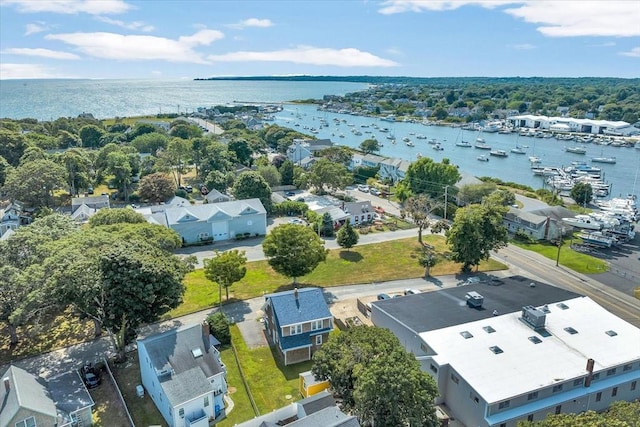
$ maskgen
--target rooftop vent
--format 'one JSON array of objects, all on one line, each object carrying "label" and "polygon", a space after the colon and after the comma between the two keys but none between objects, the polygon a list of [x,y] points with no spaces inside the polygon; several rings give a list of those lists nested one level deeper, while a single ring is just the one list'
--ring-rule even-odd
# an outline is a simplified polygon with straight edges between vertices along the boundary
[{"label": "rooftop vent", "polygon": [[484,297],[480,294],[479,293],[474,291],[469,291],[465,296],[467,304],[471,307],[476,308],[481,308],[483,304]]},{"label": "rooftop vent", "polygon": [[472,338],[473,336],[470,332],[466,331],[463,331],[459,333],[462,336],[466,339]]},{"label": "rooftop vent", "polygon": [[605,332],[608,336],[612,337],[617,336],[617,333],[613,330],[609,330]]},{"label": "rooftop vent", "polygon": [[522,320],[534,329],[541,329],[545,327],[546,314],[542,311],[532,306],[526,306],[522,308]]},{"label": "rooftop vent", "polygon": [[494,354],[499,354],[503,353],[503,351],[500,347],[496,346],[491,346],[490,349]]},{"label": "rooftop vent", "polygon": [[201,348],[198,347],[193,349],[192,348],[191,352],[194,358],[197,358],[203,356],[203,354]]},{"label": "rooftop vent", "polygon": [[527,338],[532,342],[532,343],[537,344],[541,343],[543,341],[536,336],[531,336]]}]

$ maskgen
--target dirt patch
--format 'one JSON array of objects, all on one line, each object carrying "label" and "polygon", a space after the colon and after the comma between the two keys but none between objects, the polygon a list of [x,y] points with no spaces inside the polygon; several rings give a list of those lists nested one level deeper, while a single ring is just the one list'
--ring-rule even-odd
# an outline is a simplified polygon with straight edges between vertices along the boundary
[{"label": "dirt patch", "polygon": [[[341,300],[337,303],[331,305],[330,310],[333,316],[341,321],[345,324],[347,323],[347,319],[358,317],[362,324],[369,326],[373,326],[370,318],[358,310],[357,305],[357,299],[353,299]],[[361,302],[366,304],[376,299],[374,298],[361,298]]]},{"label": "dirt patch", "polygon": [[101,376],[102,380],[101,384],[96,388],[89,390],[91,396],[95,403],[93,411],[94,425],[102,426],[125,427],[131,427],[125,409],[119,398],[116,388],[107,372],[103,372]]}]

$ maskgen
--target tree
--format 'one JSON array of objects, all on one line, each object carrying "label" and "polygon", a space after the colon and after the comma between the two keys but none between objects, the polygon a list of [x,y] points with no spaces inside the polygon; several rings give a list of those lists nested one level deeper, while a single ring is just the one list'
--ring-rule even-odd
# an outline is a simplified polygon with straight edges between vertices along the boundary
[{"label": "tree", "polygon": [[24,136],[20,133],[11,131],[2,127],[0,130],[0,156],[4,157],[7,162],[12,166],[18,166],[20,159],[28,145]]},{"label": "tree", "polygon": [[515,204],[516,200],[514,193],[508,190],[504,189],[498,189],[483,198],[482,201],[484,203],[494,204],[493,205],[506,207]]},{"label": "tree", "polygon": [[215,189],[223,193],[226,192],[227,188],[233,185],[235,179],[235,175],[231,172],[224,173],[216,170],[213,170],[206,176],[205,183],[208,189]]},{"label": "tree", "polygon": [[334,223],[330,213],[326,211],[322,216],[321,221],[319,225],[320,234],[324,237],[330,237],[334,236]]},{"label": "tree", "polygon": [[319,156],[327,159],[332,162],[341,164],[347,167],[350,165],[353,155],[352,149],[342,146],[333,146],[324,149],[320,151]]},{"label": "tree", "polygon": [[407,199],[404,205],[406,213],[411,217],[413,221],[418,227],[418,241],[423,247],[424,245],[422,237],[423,230],[430,228],[431,220],[430,215],[435,204],[431,199],[424,195],[419,195]]},{"label": "tree", "polygon": [[347,169],[344,165],[330,161],[329,159],[321,158],[313,163],[307,176],[308,182],[313,186],[321,193],[324,193],[325,187],[334,188],[341,188],[351,182],[352,178]]},{"label": "tree", "polygon": [[210,329],[211,334],[215,336],[222,345],[226,345],[231,344],[230,323],[225,314],[221,311],[217,311],[216,313],[209,315],[206,319]]},{"label": "tree", "polygon": [[176,187],[181,186],[181,176],[189,171],[189,160],[192,150],[191,141],[179,138],[174,138],[169,141],[166,150],[158,150],[157,155],[159,159],[158,165],[161,169],[163,171],[173,174],[175,181]]},{"label": "tree", "polygon": [[239,200],[254,198],[258,198],[269,213],[271,209],[271,190],[268,184],[265,180],[259,173],[252,171],[248,171],[246,172],[242,172],[236,179],[231,191],[235,198]]},{"label": "tree", "polygon": [[158,150],[162,149],[166,149],[169,139],[165,134],[158,132],[152,132],[150,133],[142,134],[131,141],[131,146],[135,147],[139,153],[148,153],[155,154]]},{"label": "tree", "polygon": [[380,146],[379,142],[375,139],[366,139],[359,145],[359,149],[366,155],[366,154],[370,154],[375,152],[379,152],[381,147]]},{"label": "tree", "polygon": [[425,247],[418,260],[419,265],[425,268],[425,277],[430,277],[430,269],[436,265],[439,259],[436,257],[431,249]]},{"label": "tree", "polygon": [[100,147],[100,141],[104,134],[106,134],[104,130],[94,125],[86,125],[81,128],[79,132],[79,136],[82,142],[83,147],[90,148],[96,148]]},{"label": "tree", "polygon": [[114,175],[114,183],[119,190],[123,192],[125,201],[128,200],[129,194],[129,187],[133,181],[132,178],[133,169],[127,154],[121,151],[115,151],[108,154],[106,159],[107,161],[107,171]]},{"label": "tree", "polygon": [[129,208],[125,208],[123,209],[101,209],[89,219],[88,224],[91,227],[95,227],[107,225],[120,224],[127,223],[131,224],[140,223],[145,223],[147,222],[143,215]]},{"label": "tree", "polygon": [[281,185],[292,185],[294,176],[294,165],[292,161],[287,159],[280,165],[279,171],[281,175]]},{"label": "tree", "polygon": [[265,180],[270,187],[280,186],[282,178],[280,173],[276,167],[271,165],[266,166],[259,166],[257,171]]},{"label": "tree", "polygon": [[228,148],[231,152],[235,153],[237,159],[242,165],[250,166],[252,158],[253,152],[249,144],[246,140],[242,139],[237,139],[228,143]]},{"label": "tree", "polygon": [[447,242],[450,246],[453,260],[463,263],[462,271],[466,272],[470,271],[472,266],[478,266],[481,260],[485,260],[489,258],[492,250],[496,250],[507,245],[508,239],[508,233],[502,222],[502,216],[507,210],[503,207],[487,204],[471,205],[457,210],[452,227],[445,233]]},{"label": "tree", "polygon": [[347,219],[342,227],[338,230],[337,235],[337,243],[342,247],[348,250],[357,244],[359,239],[359,235],[355,229],[352,226],[349,220]]},{"label": "tree", "polygon": [[6,177],[11,167],[4,157],[0,156],[0,188],[3,186],[6,180]]},{"label": "tree", "polygon": [[534,422],[528,421],[519,421],[516,427],[574,427],[578,426],[609,427],[626,427],[637,426],[637,423],[640,418],[640,401],[637,400],[632,402],[622,401],[613,402],[609,408],[603,412],[596,412],[592,410],[579,413],[572,413],[550,414],[543,420]]},{"label": "tree", "polygon": [[66,179],[70,195],[77,195],[80,188],[87,188],[90,184],[90,173],[92,165],[91,160],[86,151],[78,148],[72,148],[61,154],[59,159],[66,171]]},{"label": "tree", "polygon": [[53,202],[53,191],[65,185],[65,170],[59,165],[51,160],[37,160],[35,161],[27,162],[15,168],[10,170],[6,179],[4,189],[10,199],[19,200],[25,203],[29,206],[35,207],[52,206]]},{"label": "tree", "polygon": [[577,182],[570,191],[570,195],[578,205],[585,205],[591,202],[593,195],[593,190],[591,184],[587,183]]},{"label": "tree", "polygon": [[172,179],[164,173],[155,173],[142,177],[138,185],[138,193],[143,200],[149,200],[155,203],[163,202],[170,198],[174,193],[176,188]]},{"label": "tree", "polygon": [[234,250],[230,250],[225,252],[221,252],[217,251],[214,258],[204,260],[204,267],[205,277],[209,280],[218,284],[219,288],[219,304],[222,305],[222,287],[225,287],[226,296],[226,300],[229,301],[228,290],[235,282],[240,281],[246,275],[246,265],[247,259],[244,251]]},{"label": "tree", "polygon": [[295,284],[298,277],[308,274],[316,268],[319,263],[326,260],[327,251],[320,237],[310,228],[295,224],[284,224],[274,228],[265,238],[263,242],[263,251],[270,265],[275,271],[288,277],[292,277]]},{"label": "tree", "polygon": [[336,396],[342,399],[343,408],[356,414],[363,425],[370,425],[372,419],[375,419],[375,425],[388,426],[410,425],[415,426],[437,426],[433,400],[438,394],[436,384],[430,376],[422,371],[414,356],[406,352],[391,331],[384,329],[358,326],[334,335],[314,354],[312,370],[315,377],[322,380],[329,380]]},{"label": "tree", "polygon": [[451,186],[460,180],[461,176],[457,168],[453,165],[449,164],[443,160],[440,164],[427,157],[423,157],[410,165],[407,170],[404,180],[410,190],[415,194],[427,194],[436,200],[443,195],[446,186]]},{"label": "tree", "polygon": [[202,136],[202,131],[197,125],[186,122],[182,120],[172,122],[170,132],[169,132],[171,136],[185,140]]}]

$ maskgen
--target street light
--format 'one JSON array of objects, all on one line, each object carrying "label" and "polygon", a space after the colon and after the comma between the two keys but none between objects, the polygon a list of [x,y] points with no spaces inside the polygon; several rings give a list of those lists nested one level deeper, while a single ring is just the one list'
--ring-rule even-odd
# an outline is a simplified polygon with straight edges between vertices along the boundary
[{"label": "street light", "polygon": [[559,266],[560,251],[563,243],[563,238],[565,230],[564,226],[563,228],[562,226],[559,231],[560,231],[560,234],[558,242],[558,248],[556,260],[556,266]]}]

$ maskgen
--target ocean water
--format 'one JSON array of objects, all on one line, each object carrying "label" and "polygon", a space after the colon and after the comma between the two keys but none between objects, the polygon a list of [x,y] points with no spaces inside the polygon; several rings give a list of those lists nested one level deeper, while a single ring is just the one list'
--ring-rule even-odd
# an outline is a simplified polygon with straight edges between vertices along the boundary
[{"label": "ocean water", "polygon": [[[564,142],[553,139],[528,138],[494,133],[481,135],[493,149],[502,149],[508,152],[516,145],[529,145],[524,156],[511,153],[505,158],[491,157],[489,162],[479,162],[476,157],[481,154],[488,155],[488,151],[454,146],[457,139],[463,139],[473,143],[478,135],[455,128],[399,122],[388,122],[373,118],[318,111],[316,105],[300,105],[284,104],[284,110],[276,116],[276,123],[305,132],[304,126],[318,128],[317,138],[329,138],[335,143],[355,147],[368,137],[375,137],[384,144],[380,154],[415,161],[419,154],[437,161],[447,158],[464,172],[477,176],[489,176],[528,185],[535,189],[545,188],[544,180],[531,172],[528,157],[534,155],[541,157],[543,166],[569,166],[573,160],[590,162],[592,157],[613,156],[617,158],[617,164],[597,164],[604,172],[605,180],[612,185],[612,196],[640,195],[640,153],[639,149],[586,144],[587,155],[579,155],[565,152],[563,147],[576,145],[574,141]],[[340,95],[365,89],[367,85],[357,83],[323,82],[146,80],[0,80],[0,117],[51,120],[61,117],[75,117],[84,112],[89,112],[99,119],[166,113],[188,113],[199,107],[206,107],[234,102],[267,102],[280,103],[293,100],[318,99],[325,95]],[[445,150],[436,152],[427,140],[436,138]],[[382,133],[373,129],[372,124],[389,128],[389,133]],[[410,148],[401,140],[406,136],[416,145]],[[385,137],[392,133],[398,141],[393,145]],[[320,127],[320,119],[328,120],[329,127]],[[353,127],[364,134],[358,136],[350,132]],[[417,135],[423,135],[428,139],[417,139]],[[336,125],[334,118],[339,118],[340,124]]]}]

